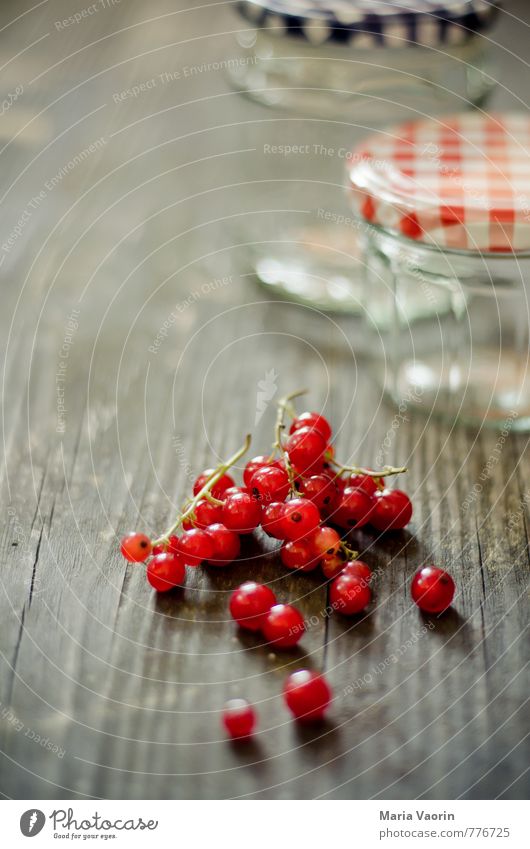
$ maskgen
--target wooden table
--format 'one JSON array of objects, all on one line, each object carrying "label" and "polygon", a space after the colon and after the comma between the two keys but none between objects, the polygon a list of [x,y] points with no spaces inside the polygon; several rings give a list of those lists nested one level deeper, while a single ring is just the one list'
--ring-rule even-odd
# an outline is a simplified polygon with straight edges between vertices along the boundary
[{"label": "wooden table", "polygon": [[[231,33],[239,24],[227,2],[192,8],[184,2],[107,2],[64,24],[80,3],[2,3],[0,45],[4,96],[12,96],[2,115],[2,253],[3,447],[1,486],[0,726],[2,795],[20,798],[516,798],[525,793],[525,637],[530,484],[526,436],[509,431],[498,451],[498,433],[451,428],[404,410],[396,427],[396,408],[383,401],[357,345],[359,322],[276,301],[254,286],[231,223],[245,217],[238,185],[258,162],[246,129],[264,123],[266,137],[281,140],[282,115],[233,94],[217,67],[200,67],[238,54]],[[258,454],[272,441],[273,402],[255,425],[258,385],[272,370],[277,395],[308,385],[310,407],[323,409],[337,426],[339,455],[371,462],[390,433],[387,461],[410,466],[406,484],[416,512],[409,532],[379,540],[367,531],[356,537],[377,573],[375,609],[361,621],[326,615],[327,589],[319,576],[286,574],[270,542],[247,540],[243,560],[227,570],[190,570],[185,591],[157,596],[146,583],[143,567],[127,566],[118,551],[118,538],[131,527],[161,532],[189,490],[195,473],[235,450],[249,430]],[[248,575],[270,581],[281,600],[294,600],[310,624],[299,649],[281,654],[236,630],[227,613],[228,593]],[[503,84],[495,96],[498,107],[525,109],[528,86],[526,4],[520,0],[501,21],[494,35]],[[279,696],[286,673],[302,665],[325,669],[337,696],[328,723],[317,727],[297,727],[287,716]],[[433,561],[451,570],[459,589],[452,611],[440,619],[425,619],[409,601],[408,580],[420,564]],[[218,714],[230,696],[247,696],[259,709],[259,732],[251,743],[236,746],[224,740]]]}]

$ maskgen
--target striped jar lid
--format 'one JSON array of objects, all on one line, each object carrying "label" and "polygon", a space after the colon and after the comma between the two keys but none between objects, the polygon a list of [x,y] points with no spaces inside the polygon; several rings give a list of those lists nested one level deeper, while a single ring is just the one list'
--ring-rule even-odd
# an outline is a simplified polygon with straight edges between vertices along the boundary
[{"label": "striped jar lid", "polygon": [[373,0],[291,0],[239,0],[237,7],[243,16],[257,26],[274,35],[298,36],[315,45],[335,42],[358,48],[389,47],[405,47],[411,45],[455,45],[464,43],[474,35],[490,26],[495,19],[499,4],[494,0],[412,0],[406,2]]},{"label": "striped jar lid", "polygon": [[479,113],[465,113],[438,120],[428,119],[404,123],[369,136],[352,151],[347,163],[354,210],[368,222],[409,238],[445,248],[476,251],[510,252],[530,250],[530,118],[523,114],[487,115]]}]

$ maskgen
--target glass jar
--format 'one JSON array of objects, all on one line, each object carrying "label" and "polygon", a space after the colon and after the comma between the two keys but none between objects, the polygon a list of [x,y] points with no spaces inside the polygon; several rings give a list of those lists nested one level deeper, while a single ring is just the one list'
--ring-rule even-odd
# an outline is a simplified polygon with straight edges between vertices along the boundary
[{"label": "glass jar", "polygon": [[371,333],[376,376],[396,402],[474,425],[521,430],[530,430],[530,122],[526,116],[465,115],[451,118],[441,124],[429,121],[392,128],[379,137],[371,137],[352,156],[349,167],[353,205],[363,232],[365,279],[364,311]]},{"label": "glass jar", "polygon": [[[262,225],[258,218],[250,218],[246,223],[250,246],[248,258],[259,281],[272,291],[325,310],[359,312],[360,277],[358,232],[347,208],[347,199],[341,192],[344,157],[358,132],[400,118],[442,114],[455,109],[484,103],[494,84],[487,61],[486,40],[480,35],[495,19],[496,5],[479,0],[414,0],[396,5],[358,0],[247,0],[236,5],[250,26],[240,30],[237,37],[244,56],[226,64],[233,85],[261,104],[287,110],[294,120],[290,126],[279,118],[276,131],[278,145],[309,143],[310,151],[300,169],[301,159],[290,158],[296,172],[306,170],[303,180],[313,180],[313,187],[299,183],[294,192],[299,200],[305,195],[304,207],[311,215],[294,213],[290,221],[283,215]],[[289,204],[290,187],[286,185],[284,203],[277,203],[278,210]],[[263,225],[268,238],[263,242]]]}]

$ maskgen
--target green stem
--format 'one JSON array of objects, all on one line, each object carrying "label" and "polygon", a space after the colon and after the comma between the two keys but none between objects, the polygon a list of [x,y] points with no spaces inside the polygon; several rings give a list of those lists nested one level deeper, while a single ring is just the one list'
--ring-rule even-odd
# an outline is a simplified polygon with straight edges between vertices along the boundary
[{"label": "green stem", "polygon": [[291,404],[292,400],[307,393],[308,389],[301,389],[289,394],[278,401],[277,408],[277,414],[275,428],[275,440],[272,446],[272,451],[270,457],[272,461],[277,451],[280,453],[284,462],[292,493],[296,495],[295,478],[294,470],[290,462],[288,455],[283,446],[282,441],[282,433],[285,428],[284,420],[285,412],[289,409],[294,411]]},{"label": "green stem", "polygon": [[331,458],[328,458],[328,462],[335,467],[339,469],[339,473],[348,472],[351,474],[364,475],[377,479],[407,472],[407,467],[398,467],[386,466],[381,470],[376,471],[356,466],[345,466]]}]

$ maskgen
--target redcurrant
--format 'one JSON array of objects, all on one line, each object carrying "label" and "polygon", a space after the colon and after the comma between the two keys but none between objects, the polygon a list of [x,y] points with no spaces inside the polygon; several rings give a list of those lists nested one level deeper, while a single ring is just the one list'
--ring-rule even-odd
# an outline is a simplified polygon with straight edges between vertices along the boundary
[{"label": "redcurrant", "polygon": [[359,560],[350,561],[344,565],[343,574],[351,574],[357,577],[366,584],[370,583],[372,579],[372,571],[367,564]]},{"label": "redcurrant", "polygon": [[159,592],[164,592],[169,590],[178,585],[183,585],[185,578],[185,567],[183,562],[177,555],[170,553],[164,553],[154,556],[147,566],[147,578],[152,587]]},{"label": "redcurrant", "polygon": [[349,479],[347,486],[361,489],[369,495],[373,495],[381,487],[377,486],[380,482],[384,487],[384,478],[374,478],[370,475],[356,474],[352,474]]},{"label": "redcurrant", "polygon": [[345,574],[343,571],[338,577],[333,580],[330,586],[330,602],[332,607],[339,612],[346,615],[351,615],[359,613],[365,609],[371,600],[371,593],[366,583],[357,576],[353,574]]},{"label": "redcurrant", "polygon": [[411,594],[414,601],[422,611],[434,614],[444,612],[451,604],[455,591],[455,585],[451,576],[443,570],[434,566],[426,566],[416,573],[411,583]]},{"label": "redcurrant", "polygon": [[262,511],[261,504],[251,495],[241,491],[225,497],[222,512],[222,522],[228,529],[240,534],[246,534],[250,533],[260,524]]},{"label": "redcurrant", "polygon": [[311,468],[317,464],[322,464],[325,451],[327,445],[326,441],[318,431],[308,427],[301,427],[292,434],[287,441],[286,448],[290,461],[299,473],[307,474],[311,474]]},{"label": "redcurrant", "polygon": [[152,545],[151,541],[145,534],[137,533],[130,533],[121,540],[121,552],[124,558],[131,562],[144,562],[150,554],[152,550]]},{"label": "redcurrant", "polygon": [[301,539],[293,541],[286,542],[281,546],[280,555],[283,564],[288,568],[306,572],[314,570],[318,564],[319,557],[316,556],[309,539]]},{"label": "redcurrant", "polygon": [[204,561],[209,560],[214,554],[214,543],[209,532],[198,528],[194,528],[183,533],[178,541],[178,545],[177,550],[184,563],[190,566],[198,566]]},{"label": "redcurrant", "polygon": [[267,586],[251,581],[247,581],[240,586],[232,593],[229,604],[230,613],[240,627],[252,631],[260,630],[265,617],[276,602],[276,598],[272,590]]},{"label": "redcurrant", "polygon": [[235,739],[239,739],[249,737],[254,729],[256,724],[256,717],[255,712],[251,705],[244,699],[232,699],[225,704],[222,716],[223,724],[229,736]]},{"label": "redcurrant", "polygon": [[318,474],[303,479],[300,484],[300,493],[315,504],[324,516],[328,516],[335,510],[338,505],[339,499],[339,493],[334,481],[327,474]]},{"label": "redcurrant", "polygon": [[332,692],[324,676],[314,671],[304,669],[295,672],[288,676],[284,686],[284,698],[287,706],[295,718],[301,721],[313,721],[322,719],[332,700]]},{"label": "redcurrant", "polygon": [[263,507],[261,526],[264,532],[270,536],[277,539],[283,539],[282,519],[284,514],[285,504],[284,502],[276,502],[274,501]]},{"label": "redcurrant", "polygon": [[243,480],[246,487],[250,487],[252,478],[255,472],[259,469],[266,467],[276,467],[281,468],[281,461],[272,459],[268,456],[260,455],[248,461],[243,472]]},{"label": "redcurrant", "polygon": [[207,532],[213,541],[214,545],[214,551],[212,556],[208,558],[208,563],[215,566],[225,566],[230,564],[240,553],[240,543],[239,536],[235,533],[227,528],[221,523],[217,523],[207,527]]},{"label": "redcurrant", "polygon": [[282,604],[276,604],[271,609],[265,618],[262,625],[262,631],[266,640],[278,648],[288,648],[292,647],[298,643],[304,633],[305,627],[303,618],[298,610],[290,605]]},{"label": "redcurrant", "polygon": [[282,538],[288,540],[296,540],[306,536],[313,530],[318,527],[321,519],[319,510],[314,503],[304,498],[293,498],[285,504],[283,516],[281,520],[281,528]]},{"label": "redcurrant", "polygon": [[[225,490],[235,485],[235,482],[229,474],[225,473],[219,479],[213,486],[210,491],[213,496],[220,499]],[[207,469],[197,478],[193,486],[193,494],[197,495],[207,482],[211,476],[215,473],[216,469]]]},{"label": "redcurrant", "polygon": [[204,530],[208,525],[221,521],[222,510],[222,506],[214,503],[206,499],[201,499],[194,508],[194,520],[185,520],[182,525],[184,530],[190,530],[193,526]]},{"label": "redcurrant", "polygon": [[305,412],[293,418],[289,433],[292,434],[303,427],[313,428],[319,432],[327,443],[328,443],[332,435],[332,430],[330,424],[324,416],[314,412]]},{"label": "redcurrant", "polygon": [[252,477],[251,482],[251,489],[253,495],[265,504],[275,501],[284,501],[290,490],[289,478],[285,470],[274,466],[266,466],[257,470]]},{"label": "redcurrant", "polygon": [[370,523],[377,529],[381,531],[386,531],[402,529],[409,523],[413,512],[412,504],[408,496],[402,490],[392,490],[384,489],[376,492],[373,497],[374,501],[374,505],[372,513],[369,519]]},{"label": "redcurrant", "polygon": [[337,554],[323,557],[321,561],[321,568],[323,573],[327,579],[333,579],[342,572],[345,566],[345,561],[341,554]]},{"label": "redcurrant", "polygon": [[369,520],[373,510],[373,502],[372,497],[366,494],[363,490],[356,488],[346,487],[341,497],[338,508],[332,517],[332,520],[342,527],[349,529],[363,527]]},{"label": "redcurrant", "polygon": [[309,538],[311,547],[315,555],[319,558],[330,557],[338,554],[340,550],[341,540],[340,536],[335,529],[327,526],[322,526],[315,529],[311,534]]}]

